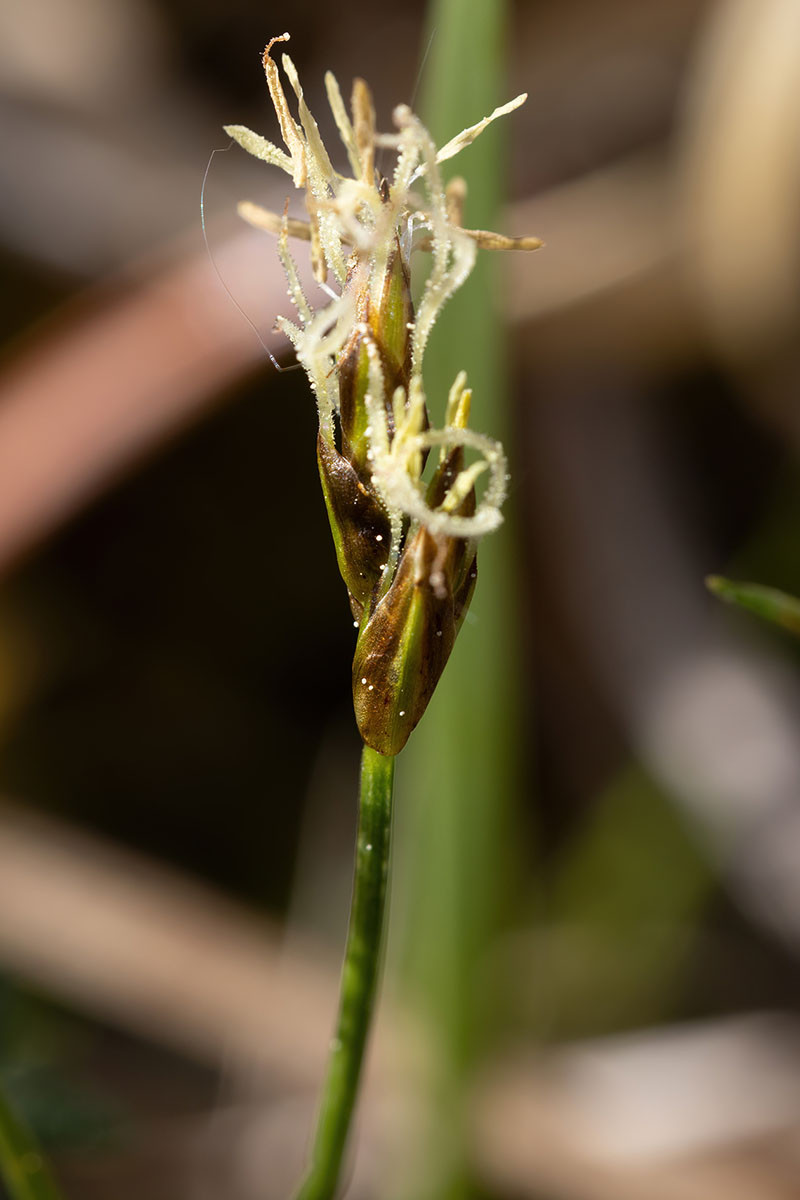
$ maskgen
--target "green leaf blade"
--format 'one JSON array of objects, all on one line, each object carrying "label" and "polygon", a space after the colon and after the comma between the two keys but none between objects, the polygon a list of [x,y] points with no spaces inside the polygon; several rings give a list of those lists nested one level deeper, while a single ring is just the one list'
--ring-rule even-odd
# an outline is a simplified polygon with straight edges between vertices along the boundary
[{"label": "green leaf blade", "polygon": [[711,592],[726,603],[753,613],[791,632],[796,636],[800,636],[800,600],[778,589],[754,583],[733,581],[721,576],[711,575],[706,578],[706,585]]}]

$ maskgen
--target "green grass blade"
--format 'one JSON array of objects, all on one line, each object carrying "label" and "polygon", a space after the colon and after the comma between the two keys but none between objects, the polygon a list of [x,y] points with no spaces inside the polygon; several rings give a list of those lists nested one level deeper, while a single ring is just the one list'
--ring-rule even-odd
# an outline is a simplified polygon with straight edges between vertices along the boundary
[{"label": "green grass blade", "polygon": [[60,1200],[60,1193],[50,1172],[42,1153],[31,1135],[9,1106],[0,1093],[0,1175],[11,1200]]},{"label": "green grass blade", "polygon": [[706,585],[712,593],[727,603],[751,612],[800,636],[800,600],[777,589],[753,583],[732,581],[720,576],[709,576],[706,580]]},{"label": "green grass blade", "polygon": [[[430,1078],[432,1117],[429,1152],[422,1151],[421,1178],[408,1182],[418,1200],[464,1197],[472,1192],[467,1165],[468,1137],[464,1108],[471,1072],[491,1030],[478,977],[485,952],[497,929],[514,870],[509,860],[510,825],[516,788],[519,694],[513,572],[513,514],[506,506],[506,526],[479,546],[477,587],[471,610],[429,709],[406,749],[401,768],[410,913],[407,924],[404,975],[411,995],[437,1046],[440,1060]],[[429,12],[429,35],[433,36],[426,72],[421,115],[440,145],[508,98],[503,52],[507,7],[496,0],[434,0]],[[508,443],[507,354],[497,307],[491,300],[498,261],[480,252],[475,272],[443,312],[425,355],[425,384],[432,412],[439,413],[458,369],[466,369],[473,392],[471,426]],[[468,183],[465,223],[470,227],[497,228],[504,174],[503,136],[513,135],[513,115],[489,129],[452,164]]]}]

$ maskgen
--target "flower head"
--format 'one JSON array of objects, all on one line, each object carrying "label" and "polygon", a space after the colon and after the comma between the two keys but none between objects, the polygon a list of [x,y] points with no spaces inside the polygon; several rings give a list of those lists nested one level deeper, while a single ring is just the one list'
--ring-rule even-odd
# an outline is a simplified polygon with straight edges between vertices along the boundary
[{"label": "flower head", "polygon": [[[371,94],[364,80],[354,81],[350,115],[331,72],[325,80],[329,103],[349,162],[349,177],[335,170],[306,102],[294,64],[284,53],[281,64],[296,98],[299,123],[292,114],[271,49],[285,34],[269,42],[262,59],[285,150],[240,125],[225,129],[249,153],[285,171],[305,194],[307,222],[244,201],[238,211],[251,224],[274,233],[298,321],[278,318],[310,380],[319,412],[318,464],[339,564],[359,630],[353,674],[355,712],[364,741],[383,754],[397,754],[423,713],[448,657],[475,585],[477,539],[499,527],[506,488],[506,461],[500,444],[467,428],[471,396],[462,372],[450,391],[442,427],[430,428],[421,365],[429,336],[441,308],[471,272],[478,248],[532,250],[542,244],[535,238],[514,238],[462,227],[463,180],[442,187],[439,165],[470,144],[493,120],[521,106],[527,96],[521,95],[437,149],[426,129],[407,105],[394,109],[394,132],[378,133]],[[331,299],[315,310],[305,296],[289,246],[290,236],[309,242],[313,275]],[[430,251],[431,264],[415,314],[411,299],[410,264],[416,250]],[[376,172],[376,151],[393,151],[396,163],[390,180]],[[485,473],[487,482],[479,501],[474,484]],[[429,481],[422,475],[432,451],[435,459]]]}]

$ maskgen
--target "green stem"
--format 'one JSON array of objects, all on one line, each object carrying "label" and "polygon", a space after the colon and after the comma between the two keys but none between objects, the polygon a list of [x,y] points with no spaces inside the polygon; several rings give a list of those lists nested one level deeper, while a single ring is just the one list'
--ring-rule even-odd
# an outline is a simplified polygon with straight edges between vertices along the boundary
[{"label": "green stem", "polygon": [[378,975],[390,854],[394,758],[383,756],[365,745],[362,752],[359,816],[353,890],[348,935],[341,980],[337,1029],[331,1045],[309,1171],[297,1194],[297,1200],[331,1200],[335,1194],[359,1084],[363,1055],[371,1020]]},{"label": "green stem", "polygon": [[60,1195],[42,1154],[32,1137],[0,1095],[0,1175],[11,1200],[60,1200]]}]

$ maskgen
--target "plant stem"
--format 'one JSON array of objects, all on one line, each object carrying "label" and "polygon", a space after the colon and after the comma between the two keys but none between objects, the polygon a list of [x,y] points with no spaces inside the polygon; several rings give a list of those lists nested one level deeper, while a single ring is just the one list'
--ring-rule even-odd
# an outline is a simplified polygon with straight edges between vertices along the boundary
[{"label": "plant stem", "polygon": [[335,1194],[359,1084],[363,1055],[372,1016],[379,966],[390,855],[394,758],[383,756],[365,745],[362,753],[358,832],[349,927],[340,987],[339,1011],[335,1036],[332,1041],[308,1173],[297,1194],[297,1200],[331,1200]]},{"label": "plant stem", "polygon": [[0,1093],[0,1177],[11,1200],[60,1200],[60,1194],[39,1148],[28,1131],[21,1123]]}]

